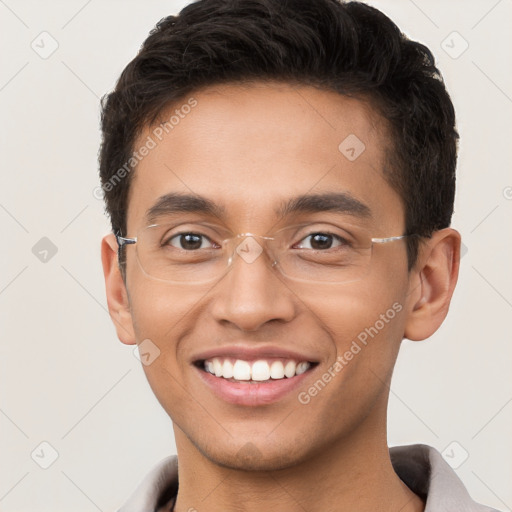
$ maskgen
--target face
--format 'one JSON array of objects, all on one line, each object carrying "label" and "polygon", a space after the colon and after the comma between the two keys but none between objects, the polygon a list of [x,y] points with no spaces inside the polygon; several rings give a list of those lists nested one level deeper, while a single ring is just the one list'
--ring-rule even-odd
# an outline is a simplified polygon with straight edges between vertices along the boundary
[{"label": "face", "polygon": [[[223,277],[210,284],[171,284],[150,278],[140,267],[135,245],[126,246],[126,270],[127,314],[118,321],[125,333],[119,336],[127,344],[150,339],[161,353],[144,369],[154,393],[174,422],[177,443],[188,443],[214,463],[234,468],[257,469],[285,468],[325,452],[345,440],[361,434],[385,436],[387,388],[411,305],[406,246],[404,240],[374,245],[370,268],[361,279],[338,284],[294,281],[281,274],[263,253],[250,263],[237,256]],[[375,237],[389,237],[404,234],[404,211],[399,196],[384,179],[385,151],[389,143],[384,124],[368,105],[361,101],[309,87],[294,88],[284,84],[257,84],[249,86],[226,85],[202,90],[192,95],[197,103],[139,162],[131,184],[127,217],[127,236],[134,237],[148,224],[147,212],[167,193],[193,194],[207,199],[223,209],[219,216],[195,211],[179,214],[189,231],[204,232],[203,223],[216,224],[232,233],[265,234],[298,222],[325,228],[348,216],[335,211],[297,211],[278,217],[275,210],[296,196],[332,193],[343,193],[366,207],[367,216],[353,212],[347,215]],[[214,356],[243,368],[257,360],[265,360],[278,377],[289,361],[302,364],[303,374],[258,382],[238,381],[215,376],[204,370]],[[155,128],[146,128],[135,147],[140,147]],[[166,120],[179,105],[163,115]],[[269,370],[260,362],[262,375]]]}]

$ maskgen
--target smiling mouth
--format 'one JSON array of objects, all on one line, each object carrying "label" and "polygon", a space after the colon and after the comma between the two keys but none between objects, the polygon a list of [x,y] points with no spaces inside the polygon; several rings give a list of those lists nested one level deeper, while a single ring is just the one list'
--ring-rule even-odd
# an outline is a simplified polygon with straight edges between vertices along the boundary
[{"label": "smiling mouth", "polygon": [[214,376],[231,382],[248,383],[257,383],[259,384],[281,380],[286,380],[302,374],[310,370],[318,364],[317,362],[292,360],[280,358],[258,359],[251,361],[226,357],[216,357],[208,359],[201,360],[194,363],[198,368]]}]

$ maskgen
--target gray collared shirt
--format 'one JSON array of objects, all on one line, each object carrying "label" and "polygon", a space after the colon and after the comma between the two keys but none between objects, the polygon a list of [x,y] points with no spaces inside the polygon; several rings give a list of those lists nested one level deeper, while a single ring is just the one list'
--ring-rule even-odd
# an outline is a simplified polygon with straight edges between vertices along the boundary
[{"label": "gray collared shirt", "polygon": [[[417,444],[413,445],[394,447],[390,449],[390,456],[395,471],[401,479],[411,490],[424,499],[426,503],[425,512],[497,512],[496,510],[479,504],[473,501],[460,479],[436,449],[426,445]],[[178,487],[178,462],[176,456],[169,456],[158,463],[146,476],[118,512],[162,512],[170,510],[170,505],[176,495]]]}]

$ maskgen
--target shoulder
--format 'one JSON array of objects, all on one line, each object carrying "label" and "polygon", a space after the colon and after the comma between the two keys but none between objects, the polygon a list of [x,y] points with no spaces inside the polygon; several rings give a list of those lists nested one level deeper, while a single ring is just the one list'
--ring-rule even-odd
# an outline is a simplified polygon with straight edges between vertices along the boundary
[{"label": "shoulder", "polygon": [[425,512],[450,512],[454,510],[459,510],[467,512],[499,512],[494,509],[477,503],[473,501],[464,485],[452,468],[435,448],[421,444],[400,446],[390,448],[390,457],[396,473],[412,491],[421,496],[426,502]]},{"label": "shoulder", "polygon": [[177,492],[178,486],[178,462],[176,456],[170,456],[163,459],[154,466],[135,489],[128,499],[117,512],[145,512],[159,509],[165,504],[171,502]]}]

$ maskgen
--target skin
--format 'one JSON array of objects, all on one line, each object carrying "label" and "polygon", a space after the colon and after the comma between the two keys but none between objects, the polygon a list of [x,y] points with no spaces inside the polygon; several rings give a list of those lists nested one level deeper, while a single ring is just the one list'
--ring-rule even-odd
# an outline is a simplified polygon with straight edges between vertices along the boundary
[{"label": "skin", "polygon": [[[444,320],[458,276],[460,234],[449,228],[437,232],[421,246],[417,265],[408,273],[405,242],[401,241],[375,247],[370,272],[359,281],[334,285],[291,282],[270,267],[262,256],[250,265],[239,258],[219,282],[206,286],[178,286],[153,280],[143,273],[137,261],[135,245],[127,247],[127,270],[125,283],[117,266],[117,243],[111,233],[102,240],[102,255],[109,311],[121,342],[132,345],[148,338],[162,351],[152,364],[143,367],[153,391],[173,421],[180,470],[179,491],[175,510],[244,511],[422,511],[425,504],[398,478],[390,462],[386,436],[386,414],[391,376],[402,338],[421,341],[434,333]],[[135,236],[145,225],[144,214],[162,194],[174,191],[200,194],[226,207],[225,225],[235,233],[249,232],[264,235],[277,225],[272,209],[284,199],[307,192],[346,191],[370,207],[373,215],[368,224],[375,238],[402,235],[405,223],[402,201],[384,178],[384,151],[389,145],[385,123],[365,102],[309,87],[293,87],[287,84],[259,83],[243,86],[231,84],[195,91],[197,105],[138,165],[131,184],[127,214],[128,236]],[[307,377],[300,391],[307,390],[350,346],[359,333],[373,324],[396,302],[403,308],[308,404],[301,404],[294,392],[275,404],[251,407],[230,404],[218,398],[200,380],[190,362],[194,354],[219,345],[274,345],[312,355],[320,363]],[[354,162],[348,161],[337,148],[348,134],[356,134],[367,148]],[[140,136],[140,143],[152,132],[149,127]],[[315,222],[326,214],[309,215]]]}]

